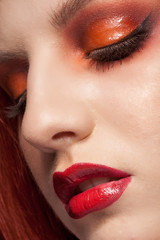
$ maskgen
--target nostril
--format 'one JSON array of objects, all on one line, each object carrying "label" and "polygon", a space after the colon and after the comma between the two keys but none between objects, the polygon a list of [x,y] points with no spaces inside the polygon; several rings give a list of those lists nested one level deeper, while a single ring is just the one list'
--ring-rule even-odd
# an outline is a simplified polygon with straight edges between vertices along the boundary
[{"label": "nostril", "polygon": [[54,135],[52,139],[56,140],[60,139],[69,138],[75,138],[76,137],[75,133],[68,131],[64,132],[60,132]]}]

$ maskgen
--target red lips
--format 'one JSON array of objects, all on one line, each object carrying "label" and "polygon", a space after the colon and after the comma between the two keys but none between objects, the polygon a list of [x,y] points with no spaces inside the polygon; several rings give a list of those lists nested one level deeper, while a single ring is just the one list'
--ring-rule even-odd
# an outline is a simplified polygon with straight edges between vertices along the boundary
[{"label": "red lips", "polygon": [[[83,163],[79,163],[73,165],[65,170],[64,172],[55,172],[53,176],[53,183],[55,191],[58,196],[65,205],[66,210],[71,217],[77,219],[82,217],[88,214],[102,209],[107,207],[119,199],[128,185],[131,180],[131,178],[128,173],[123,172],[119,170],[108,167],[98,164]],[[83,192],[77,192],[78,187],[77,186],[83,182],[89,180],[99,177],[100,178],[104,177],[104,181],[106,177],[106,183],[104,183],[99,185],[91,188]],[[108,177],[112,181],[107,182]]]}]

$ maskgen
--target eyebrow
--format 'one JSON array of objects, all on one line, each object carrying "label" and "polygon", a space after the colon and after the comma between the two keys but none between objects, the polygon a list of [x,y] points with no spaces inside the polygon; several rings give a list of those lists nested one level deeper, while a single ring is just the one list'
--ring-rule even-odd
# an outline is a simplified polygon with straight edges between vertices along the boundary
[{"label": "eyebrow", "polygon": [[26,53],[24,52],[19,52],[21,51],[14,52],[0,51],[0,64],[3,64],[10,61],[19,60],[24,60],[28,58]]},{"label": "eyebrow", "polygon": [[[96,0],[67,0],[59,6],[57,10],[53,10],[50,15],[49,13],[50,21],[51,24],[55,29],[59,29],[65,27],[70,20],[74,17],[77,12],[87,6],[87,5]],[[1,50],[3,51],[0,51],[0,64],[3,64],[7,62],[17,60],[17,59],[20,60],[28,59],[28,57],[26,53],[25,52],[17,51],[13,52],[5,51]]]},{"label": "eyebrow", "polygon": [[85,7],[90,3],[94,1],[95,0],[67,0],[66,2],[62,3],[58,10],[54,10],[50,15],[50,20],[51,24],[55,29],[59,29],[65,27],[70,20],[75,16],[77,12]]}]

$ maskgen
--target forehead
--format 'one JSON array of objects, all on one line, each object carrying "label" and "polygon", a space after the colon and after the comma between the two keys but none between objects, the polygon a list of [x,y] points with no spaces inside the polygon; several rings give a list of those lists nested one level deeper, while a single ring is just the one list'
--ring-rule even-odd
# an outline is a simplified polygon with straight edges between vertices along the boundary
[{"label": "forehead", "polygon": [[[25,45],[24,41],[25,39],[29,41],[30,38],[33,34],[39,28],[38,25],[45,28],[48,26],[46,25],[44,19],[48,18],[47,14],[48,10],[47,9],[51,8],[49,1],[45,1],[41,0],[40,1],[32,0],[16,0],[12,1],[8,0],[2,0],[0,3],[0,15],[1,19],[0,24],[0,49],[7,49],[14,51],[18,48],[22,48],[24,47],[21,45]],[[58,1],[52,1],[52,7],[56,8],[57,4]]]},{"label": "forehead", "polygon": [[1,17],[0,26],[0,47],[3,48],[3,45],[7,45],[11,46],[13,42],[20,46],[20,42],[26,38],[30,39],[30,37],[37,34],[37,31],[43,32],[43,36],[48,31],[50,31],[50,17],[54,15],[58,15],[63,17],[64,14],[61,12],[67,12],[69,8],[73,11],[77,8],[79,8],[90,2],[92,2],[95,0],[16,0],[12,1],[8,0],[0,0],[0,19]]}]

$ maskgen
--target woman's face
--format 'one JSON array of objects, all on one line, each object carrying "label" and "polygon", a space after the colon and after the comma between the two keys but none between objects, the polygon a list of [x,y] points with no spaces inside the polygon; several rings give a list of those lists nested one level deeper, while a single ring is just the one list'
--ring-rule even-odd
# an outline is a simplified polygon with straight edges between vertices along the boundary
[{"label": "woman's face", "polygon": [[[27,100],[25,112],[20,125],[19,135],[20,143],[27,163],[37,183],[46,199],[54,211],[67,228],[71,230],[79,239],[86,240],[108,239],[117,240],[156,240],[160,239],[160,123],[160,0],[155,0],[13,0],[0,0],[0,37],[1,85],[15,99],[23,92],[27,84]],[[29,62],[29,67],[27,71],[24,62]]]}]

